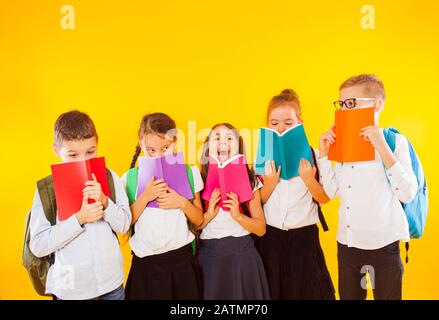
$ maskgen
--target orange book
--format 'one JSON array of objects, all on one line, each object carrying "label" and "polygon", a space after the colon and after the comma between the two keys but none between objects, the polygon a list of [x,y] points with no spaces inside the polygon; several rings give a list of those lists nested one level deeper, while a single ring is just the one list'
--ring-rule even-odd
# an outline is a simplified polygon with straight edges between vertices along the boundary
[{"label": "orange book", "polygon": [[375,159],[375,152],[374,148],[370,142],[365,141],[363,137],[359,135],[364,127],[374,125],[374,108],[362,108],[364,109],[342,110],[337,110],[335,113],[335,126],[336,142],[329,147],[328,159],[339,162],[348,162],[367,161]]}]

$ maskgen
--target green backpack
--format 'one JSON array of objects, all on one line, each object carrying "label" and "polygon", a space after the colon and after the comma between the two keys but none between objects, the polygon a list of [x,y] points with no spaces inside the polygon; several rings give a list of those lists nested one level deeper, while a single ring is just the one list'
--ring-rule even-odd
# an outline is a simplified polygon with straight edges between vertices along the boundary
[{"label": "green backpack", "polygon": [[[133,167],[128,170],[126,180],[126,190],[129,201],[130,207],[136,200],[138,179],[138,167]],[[192,242],[192,252],[195,257],[197,253],[198,241],[198,233],[195,227],[192,223],[188,221],[189,228],[196,238]],[[191,168],[186,164],[186,171],[190,186],[193,194],[195,194],[193,173]],[[130,236],[134,235],[134,224],[130,229]]]},{"label": "green backpack", "polygon": [[[30,250],[30,240],[31,236],[30,231],[30,224],[31,210],[26,216],[24,241],[22,253],[22,263],[27,271],[35,291],[40,295],[45,296],[51,296],[46,293],[46,283],[48,271],[50,267],[54,262],[54,253],[41,258],[36,257]],[[53,178],[51,175],[37,182],[37,187],[41,200],[45,216],[52,226],[56,224],[56,215],[57,211],[55,193],[53,183]],[[114,183],[111,172],[107,169],[107,177],[112,201],[116,202]]]}]

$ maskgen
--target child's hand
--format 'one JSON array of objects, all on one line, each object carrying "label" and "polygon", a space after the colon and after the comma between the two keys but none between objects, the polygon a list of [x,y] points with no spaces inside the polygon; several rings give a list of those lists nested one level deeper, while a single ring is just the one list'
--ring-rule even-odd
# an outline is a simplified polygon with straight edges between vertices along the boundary
[{"label": "child's hand", "polygon": [[335,130],[335,125],[332,125],[328,131],[321,135],[319,143],[320,153],[320,158],[323,158],[327,156],[329,151],[330,145],[331,145],[336,142],[335,141],[336,137]]},{"label": "child's hand", "polygon": [[157,199],[157,202],[159,206],[159,208],[164,209],[182,209],[185,207],[187,199],[182,196],[179,194],[174,190],[170,188],[167,188],[168,192],[160,194]]},{"label": "child's hand", "polygon": [[141,196],[145,198],[145,199],[148,203],[155,200],[156,199],[162,194],[166,193],[168,188],[167,184],[164,181],[164,179],[160,179],[154,180],[154,177],[151,177],[145,189],[142,193]]},{"label": "child's hand", "polygon": [[229,210],[231,214],[234,219],[239,219],[241,216],[239,205],[240,205],[238,198],[238,197],[235,193],[231,192],[229,192],[228,194],[227,192],[228,200],[223,201],[223,206]]},{"label": "child's hand", "polygon": [[88,181],[84,184],[87,186],[83,189],[83,196],[89,196],[89,198],[95,200],[95,201],[99,201],[104,205],[104,209],[107,207],[108,203],[108,199],[106,195],[102,192],[102,189],[100,184],[97,180],[95,175],[93,173],[92,176],[93,180]]},{"label": "child's hand", "polygon": [[77,219],[80,225],[82,225],[88,223],[92,223],[97,221],[103,218],[104,214],[104,209],[103,205],[101,201],[97,201],[93,203],[89,204],[88,201],[90,197],[89,195],[85,195],[83,198],[81,209],[76,214]]},{"label": "child's hand", "polygon": [[299,168],[299,175],[306,184],[308,181],[312,181],[312,179],[315,179],[316,169],[316,167],[313,167],[310,162],[306,159],[302,158],[300,161]]},{"label": "child's hand", "polygon": [[279,165],[278,169],[276,170],[275,162],[276,161],[272,160],[271,161],[267,161],[266,160],[265,165],[264,184],[276,186],[280,179],[281,166]]},{"label": "child's hand", "polygon": [[221,199],[221,193],[219,188],[215,188],[211,195],[210,202],[209,200],[208,213],[209,213],[214,217],[218,214],[219,210],[219,202]]},{"label": "child's hand", "polygon": [[378,151],[383,149],[382,148],[386,146],[386,143],[383,132],[383,129],[378,126],[367,126],[361,130],[361,132],[359,135],[363,137],[365,141],[367,141],[371,143],[374,148],[378,150]]}]

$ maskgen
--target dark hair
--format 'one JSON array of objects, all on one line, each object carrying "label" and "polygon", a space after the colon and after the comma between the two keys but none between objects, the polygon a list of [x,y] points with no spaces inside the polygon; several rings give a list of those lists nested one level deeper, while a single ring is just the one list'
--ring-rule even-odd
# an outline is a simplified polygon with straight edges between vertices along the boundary
[{"label": "dark hair", "polygon": [[[175,140],[176,134],[176,126],[175,121],[166,114],[162,113],[153,113],[144,115],[141,121],[140,127],[138,131],[138,138],[139,140],[145,135],[152,133],[156,134],[160,136],[165,137],[165,135],[172,135]],[[134,167],[141,152],[141,148],[139,144],[137,144],[130,166],[130,169]]]},{"label": "dark hair", "polygon": [[56,147],[59,147],[63,141],[82,140],[88,139],[94,137],[98,140],[97,132],[93,121],[88,114],[81,112],[77,110],[74,110],[63,113],[57,119],[55,123],[54,130],[54,143]]},{"label": "dark hair", "polygon": [[[209,134],[206,138],[204,142],[203,147],[201,158],[201,175],[204,182],[206,182],[208,173],[209,163],[209,140],[212,133],[216,128],[223,126],[231,130],[235,135],[238,140],[239,146],[239,154],[245,154],[245,148],[242,136],[241,136],[236,128],[232,124],[228,123],[220,123],[213,126]],[[254,172],[253,168],[247,165],[247,171],[250,182],[253,189],[257,184],[257,178]],[[248,208],[248,203],[242,206],[242,209],[246,215],[251,216]],[[205,207],[206,203],[202,200],[203,204],[203,208]]]},{"label": "dark hair", "polygon": [[289,105],[295,110],[298,117],[301,117],[301,110],[299,98],[297,93],[292,89],[283,89],[280,94],[273,97],[272,98],[267,109],[267,122],[268,122],[270,114],[272,110],[283,105]]}]

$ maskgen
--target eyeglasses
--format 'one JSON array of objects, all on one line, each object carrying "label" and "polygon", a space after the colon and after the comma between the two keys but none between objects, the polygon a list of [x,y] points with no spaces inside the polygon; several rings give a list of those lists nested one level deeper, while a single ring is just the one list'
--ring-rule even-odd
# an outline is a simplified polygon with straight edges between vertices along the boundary
[{"label": "eyeglasses", "polygon": [[343,106],[348,109],[352,109],[356,107],[357,105],[357,101],[374,101],[377,99],[373,98],[350,98],[343,101],[340,100],[336,101],[333,103],[336,110],[339,110],[343,108]]}]

